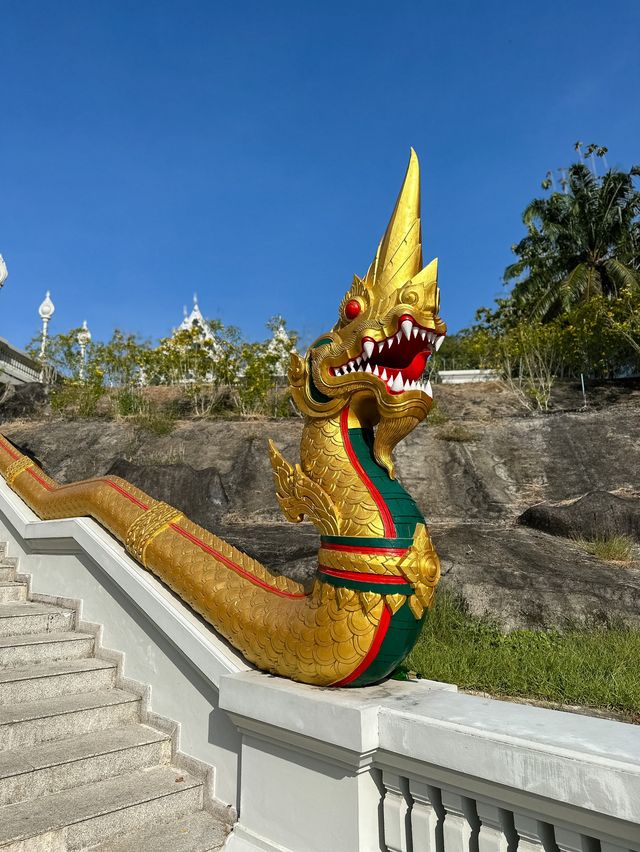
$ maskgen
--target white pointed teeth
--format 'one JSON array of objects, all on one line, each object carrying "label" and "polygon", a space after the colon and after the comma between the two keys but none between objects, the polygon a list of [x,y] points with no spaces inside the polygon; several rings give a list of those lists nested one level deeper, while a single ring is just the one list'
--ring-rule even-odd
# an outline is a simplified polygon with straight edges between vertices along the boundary
[{"label": "white pointed teeth", "polygon": [[406,391],[411,389],[412,388],[412,384],[411,380],[407,379],[404,383],[403,390],[405,390]]},{"label": "white pointed teeth", "polygon": [[396,335],[395,336],[395,340],[399,343],[402,336],[402,331],[398,331]]},{"label": "white pointed teeth", "polygon": [[402,378],[401,372],[398,372],[395,377],[392,384],[390,386],[392,390],[398,392],[404,390],[404,384]]},{"label": "white pointed teeth", "polygon": [[407,340],[409,340],[411,336],[413,325],[412,321],[406,318],[401,324],[401,330]]},{"label": "white pointed teeth", "polygon": [[373,375],[378,376],[380,375],[378,366],[376,366],[378,365],[374,366],[372,371]]},{"label": "white pointed teeth", "polygon": [[441,346],[445,338],[444,335],[439,335],[441,336],[438,336],[435,342],[435,351],[437,352]]},{"label": "white pointed teeth", "polygon": [[364,371],[364,372],[372,374],[372,369],[369,363],[367,363],[365,368]]},{"label": "white pointed teeth", "polygon": [[383,340],[378,343],[378,352],[381,352],[383,349],[385,344],[385,340]]},{"label": "white pointed teeth", "polygon": [[375,347],[374,341],[370,340],[365,340],[363,343],[364,357],[368,360],[371,356]]},{"label": "white pointed teeth", "polygon": [[362,360],[362,356],[358,356],[355,360],[355,364],[359,366]]},{"label": "white pointed teeth", "polygon": [[342,374],[342,369],[338,367],[339,368],[335,368],[334,373],[337,376],[341,376]]},{"label": "white pointed teeth", "polygon": [[396,339],[396,336],[394,335],[390,336],[386,341],[388,346],[390,349]]},{"label": "white pointed teeth", "polygon": [[383,368],[382,372],[380,376],[381,379],[386,382],[388,377],[386,371],[387,370]]},{"label": "white pointed teeth", "polygon": [[418,335],[420,330],[417,326],[414,326],[412,330],[412,334],[414,339],[417,338]]},{"label": "white pointed teeth", "polygon": [[425,388],[425,393],[432,398],[433,398],[433,391],[432,386],[430,381],[428,381]]},{"label": "white pointed teeth", "polygon": [[355,371],[356,367],[356,365],[354,361],[352,360],[348,362],[348,367],[350,371]]},{"label": "white pointed teeth", "polygon": [[419,329],[422,340],[424,340],[426,336],[427,333],[425,329]]}]

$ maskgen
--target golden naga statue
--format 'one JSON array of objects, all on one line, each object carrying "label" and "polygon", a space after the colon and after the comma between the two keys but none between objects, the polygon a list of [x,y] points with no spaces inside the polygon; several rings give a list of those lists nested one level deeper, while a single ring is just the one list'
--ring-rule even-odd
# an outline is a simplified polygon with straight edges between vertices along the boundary
[{"label": "golden naga statue", "polygon": [[392,448],[425,418],[433,401],[430,384],[422,379],[429,356],[442,342],[446,328],[438,314],[437,260],[422,268],[418,158],[412,150],[407,173],[387,229],[365,278],[356,277],[341,304],[337,324],[313,344],[304,358],[293,354],[289,374],[293,399],[305,417],[299,465],[292,466],[271,443],[270,452],[278,499],[287,519],[297,523],[306,516],[322,533],[317,573],[310,592],[288,578],[273,575],[256,561],[190,521],[177,510],[153,499],[121,478],[103,477],[60,486],[0,435],[0,474],[42,519],[90,516],[111,531],[143,566],[155,574],[260,669],[295,680],[323,686],[357,686],[378,682],[394,671],[415,644],[439,578],[439,563],[423,518],[412,498],[393,476]]}]

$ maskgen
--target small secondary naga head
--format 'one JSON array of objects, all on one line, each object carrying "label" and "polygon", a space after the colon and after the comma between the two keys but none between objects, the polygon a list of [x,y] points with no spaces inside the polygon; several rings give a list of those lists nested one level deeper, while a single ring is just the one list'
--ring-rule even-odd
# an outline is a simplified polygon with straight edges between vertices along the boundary
[{"label": "small secondary naga head", "polygon": [[439,315],[439,291],[437,281],[437,258],[423,268],[420,210],[420,178],[418,158],[412,148],[408,169],[390,221],[366,275],[362,278],[356,275],[339,308],[337,322],[331,331],[321,336],[310,348],[305,359],[292,355],[290,378],[294,400],[303,413],[312,418],[331,416],[348,404],[358,413],[362,425],[377,426],[374,447],[375,459],[394,476],[391,453],[395,445],[426,417],[432,403],[432,387],[426,377],[427,359],[442,343],[447,328]]}]

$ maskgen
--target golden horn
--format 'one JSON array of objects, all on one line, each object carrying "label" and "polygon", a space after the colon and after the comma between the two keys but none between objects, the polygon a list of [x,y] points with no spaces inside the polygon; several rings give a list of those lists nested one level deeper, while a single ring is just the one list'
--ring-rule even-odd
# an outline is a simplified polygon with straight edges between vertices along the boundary
[{"label": "golden horn", "polygon": [[380,291],[393,287],[394,289],[410,279],[422,269],[420,209],[420,174],[418,158],[412,147],[404,181],[390,220],[366,279],[369,286]]}]

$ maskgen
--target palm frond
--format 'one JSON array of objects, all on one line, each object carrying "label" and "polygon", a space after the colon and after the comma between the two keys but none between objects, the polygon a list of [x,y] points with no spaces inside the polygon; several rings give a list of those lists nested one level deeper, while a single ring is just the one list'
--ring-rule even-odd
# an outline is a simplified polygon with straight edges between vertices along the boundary
[{"label": "palm frond", "polygon": [[626,288],[632,290],[640,287],[640,273],[615,258],[609,258],[603,265],[607,274],[615,286],[617,292]]}]

